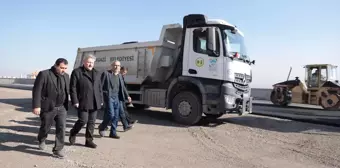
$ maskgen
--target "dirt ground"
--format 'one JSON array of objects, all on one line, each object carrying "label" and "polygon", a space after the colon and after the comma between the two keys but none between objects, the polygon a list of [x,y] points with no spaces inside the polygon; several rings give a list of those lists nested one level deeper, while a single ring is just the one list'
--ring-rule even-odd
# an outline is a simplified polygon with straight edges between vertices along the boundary
[{"label": "dirt ground", "polygon": [[[96,138],[98,149],[90,149],[83,146],[85,128],[77,137],[77,145],[69,146],[68,140],[65,147],[67,156],[62,160],[51,156],[54,139],[54,127],[48,138],[48,148],[44,151],[38,150],[36,138],[40,123],[39,118],[31,113],[31,92],[28,91],[0,88],[0,162],[3,168],[39,167],[44,168],[74,168],[78,167],[85,168],[93,167],[100,168],[125,167],[131,168],[138,167],[156,168],[165,167],[182,167],[186,168],[193,167],[228,168],[275,167],[308,168],[340,167],[340,128],[298,122],[254,115],[242,116],[228,115],[216,121],[210,122],[203,120],[199,125],[190,127],[180,126],[172,121],[170,112],[158,109],[151,109],[143,111],[131,111],[133,118],[140,120],[130,132],[118,132],[122,139]],[[67,122],[67,141],[69,132],[77,117],[75,111],[70,111]],[[97,126],[101,122],[102,112],[98,115]],[[98,136],[97,128],[94,133]]]}]

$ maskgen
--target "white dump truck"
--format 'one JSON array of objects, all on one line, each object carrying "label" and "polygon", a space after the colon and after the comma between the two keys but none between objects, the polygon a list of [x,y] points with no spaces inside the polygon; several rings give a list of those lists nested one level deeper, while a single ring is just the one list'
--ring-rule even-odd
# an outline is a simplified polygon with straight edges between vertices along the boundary
[{"label": "white dump truck", "polygon": [[239,29],[223,20],[207,20],[207,16],[200,14],[189,14],[183,18],[183,25],[179,24],[174,24],[164,25],[158,41],[140,42],[135,41],[114,45],[79,48],[75,62],[74,68],[81,66],[82,59],[88,54],[93,54],[97,57],[95,67],[102,70],[106,70],[110,68],[110,64],[116,60],[120,61],[122,66],[128,67],[128,73],[125,78],[127,85],[128,91],[132,99],[132,103],[135,108],[159,107],[172,109],[172,115],[175,121],[183,124],[190,125],[197,123],[201,118],[203,114],[210,117],[217,118],[227,113],[238,112],[240,115],[252,112],[252,103],[251,90],[249,85],[252,81],[252,73],[251,64],[255,64],[255,60],[251,61],[247,54],[244,42],[244,36]]}]

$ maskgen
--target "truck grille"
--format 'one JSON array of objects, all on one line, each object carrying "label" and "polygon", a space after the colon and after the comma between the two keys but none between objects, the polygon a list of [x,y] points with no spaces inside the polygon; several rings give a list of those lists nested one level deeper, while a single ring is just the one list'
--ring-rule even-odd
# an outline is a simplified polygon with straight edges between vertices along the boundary
[{"label": "truck grille", "polygon": [[249,84],[251,79],[250,75],[243,74],[239,73],[235,73],[235,77],[233,86],[237,89],[236,94],[241,95],[245,93],[248,93],[250,91]]},{"label": "truck grille", "polygon": [[242,85],[235,83],[234,82],[234,87],[238,89],[243,91],[247,91],[249,89],[249,85]]},{"label": "truck grille", "polygon": [[234,82],[238,84],[244,85],[248,85],[250,83],[251,77],[250,75],[243,74],[239,73],[235,73],[234,75],[235,77]]},{"label": "truck grille", "polygon": [[249,93],[249,90],[241,91],[237,90],[235,93],[238,95],[246,94]]}]

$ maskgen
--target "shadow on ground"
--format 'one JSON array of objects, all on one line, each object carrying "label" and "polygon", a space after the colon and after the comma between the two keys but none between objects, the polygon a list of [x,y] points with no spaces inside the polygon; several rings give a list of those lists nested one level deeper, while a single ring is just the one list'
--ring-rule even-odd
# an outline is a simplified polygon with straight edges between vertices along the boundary
[{"label": "shadow on ground", "polygon": [[[321,132],[340,132],[340,128],[338,127],[329,126],[310,123],[296,121],[279,119],[277,118],[271,118],[259,116],[251,115],[247,115],[249,116],[230,117],[217,119],[210,119],[206,118],[200,121],[200,126],[215,127],[224,124],[234,124],[243,126],[248,127],[261,129],[269,131],[272,131],[286,133],[296,133],[317,134],[322,135],[323,133]],[[308,132],[304,132],[306,131],[310,131],[311,130],[315,131],[313,132],[315,133]]]},{"label": "shadow on ground", "polygon": [[[136,110],[129,108],[129,112],[131,113],[132,118],[138,120],[138,123],[152,125],[170,126],[177,127],[183,127],[183,126],[172,121],[172,118],[171,113],[165,112],[156,111],[147,109],[143,110]],[[0,99],[0,103],[2,103],[18,106],[14,109],[21,112],[31,112],[32,110],[32,99],[30,98],[26,98],[22,99]],[[75,109],[72,106],[68,112],[68,118],[71,118],[76,119],[78,115]],[[97,118],[98,119],[102,120],[103,116],[103,112],[101,109],[98,113]],[[72,125],[75,123],[68,123]],[[29,125],[32,124],[31,122]],[[96,121],[99,122],[101,121]]]},{"label": "shadow on ground", "polygon": [[[307,123],[288,120],[280,120],[275,118],[263,117],[254,115],[250,115],[235,117],[233,117],[226,115],[227,117],[222,118],[218,119],[214,119],[203,117],[202,120],[195,126],[214,127],[221,125],[230,124],[235,124],[244,126],[249,127],[262,129],[270,131],[283,132],[300,132],[313,129],[315,130],[335,132],[339,132],[340,128]],[[128,110],[133,119],[138,120],[139,125],[140,124],[165,126],[168,127],[188,127],[183,125],[176,123],[172,120],[172,116],[170,112],[162,111],[157,111],[149,109],[137,110],[132,108],[128,108]],[[16,131],[25,130],[26,132],[37,133],[40,122],[38,117],[33,116],[28,118],[24,121],[16,121],[10,120],[10,122],[15,122],[22,126],[11,126],[11,128],[0,127],[0,128],[7,129],[15,130]],[[1,103],[11,104],[18,107],[15,110],[23,112],[31,112],[31,99],[0,99]],[[77,113],[75,108],[71,107],[68,113],[67,126],[67,131],[71,128],[77,119]],[[99,110],[97,117],[97,125],[101,122],[103,115],[103,111]],[[54,128],[52,127],[51,133],[54,133]],[[82,136],[81,134],[78,135]]]},{"label": "shadow on ground", "polygon": [[16,99],[0,99],[0,103],[8,104],[13,105],[18,107],[14,109],[21,112],[31,112],[32,110],[32,99],[30,98],[18,98]]},{"label": "shadow on ground", "polygon": [[[11,133],[14,131],[9,131],[11,132],[0,132],[0,151],[16,151],[30,154],[34,155],[45,156],[50,156],[52,155],[43,151],[39,151],[38,146],[37,148],[38,141],[37,143],[36,137],[25,135],[20,134],[16,133]],[[49,144],[51,144],[55,142],[49,141],[47,139],[46,143]],[[28,145],[33,145],[37,147],[32,147]],[[10,144],[15,143],[17,144],[12,145]],[[15,145],[18,144],[20,145]]]}]

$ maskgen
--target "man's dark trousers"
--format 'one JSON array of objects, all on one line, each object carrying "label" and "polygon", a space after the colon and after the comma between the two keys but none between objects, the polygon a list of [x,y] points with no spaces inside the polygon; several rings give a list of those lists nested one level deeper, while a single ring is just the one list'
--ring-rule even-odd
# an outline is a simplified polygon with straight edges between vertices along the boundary
[{"label": "man's dark trousers", "polygon": [[[108,125],[111,121],[111,125],[110,136],[114,136],[118,135],[116,133],[119,117],[121,114],[121,117],[125,118],[125,115],[122,103],[119,99],[118,96],[113,96],[109,98],[108,103],[105,107],[105,111],[103,121],[100,125],[99,127],[99,131],[103,131]],[[126,129],[129,125],[126,120],[121,121],[123,122],[124,129]]]},{"label": "man's dark trousers", "polygon": [[79,105],[76,106],[78,114],[78,119],[71,130],[69,140],[72,146],[76,140],[76,136],[80,131],[86,123],[85,145],[86,147],[95,148],[98,146],[93,142],[94,136],[93,138],[94,127],[96,119],[97,114],[97,110],[101,108],[103,102],[102,97],[102,87],[100,78],[101,76],[101,72],[95,69],[89,70],[83,66],[73,70],[71,76],[70,88],[70,92],[71,100],[73,105]]},{"label": "man's dark trousers", "polygon": [[94,133],[95,123],[97,115],[97,110],[84,110],[78,109],[78,119],[74,126],[71,130],[70,133],[71,136],[74,136],[79,133],[83,126],[86,124],[86,132],[85,134],[86,142],[92,142],[94,138],[93,137]]},{"label": "man's dark trousers", "polygon": [[129,113],[127,109],[127,104],[123,102],[124,110],[125,115],[127,120],[130,125],[131,123],[132,125],[133,121],[131,118]]},{"label": "man's dark trousers", "polygon": [[60,151],[64,146],[66,123],[67,112],[64,106],[62,105],[63,106],[56,107],[51,111],[44,111],[40,113],[41,125],[38,135],[38,141],[41,142],[45,141],[47,137],[51,127],[53,123],[54,120],[55,122],[56,132],[55,145],[53,149],[53,151]]}]

